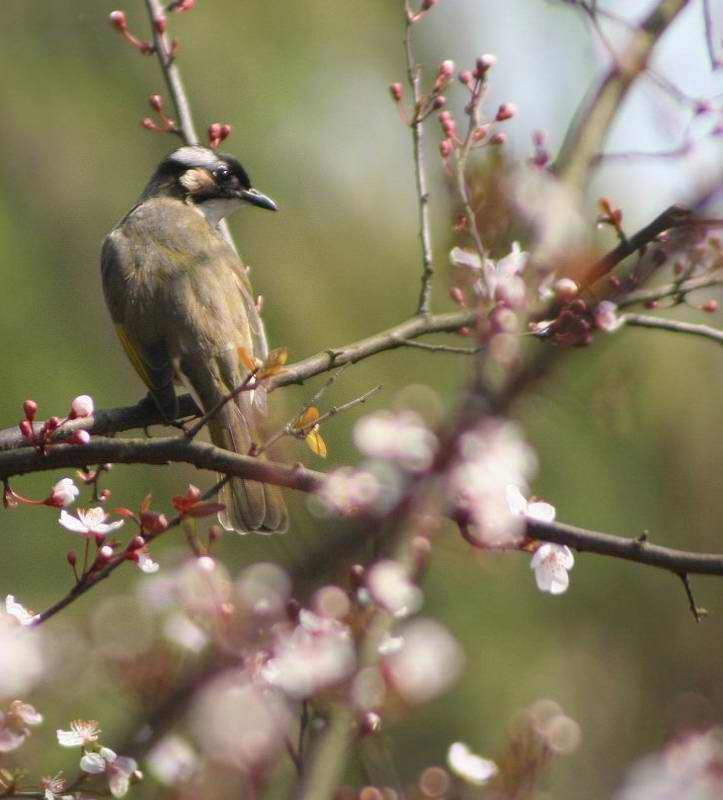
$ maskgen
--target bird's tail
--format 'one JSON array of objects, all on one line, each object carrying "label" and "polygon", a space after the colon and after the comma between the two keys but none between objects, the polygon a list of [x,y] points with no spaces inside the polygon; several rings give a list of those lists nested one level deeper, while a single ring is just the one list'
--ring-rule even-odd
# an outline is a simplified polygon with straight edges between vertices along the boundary
[{"label": "bird's tail", "polygon": [[[276,486],[233,477],[219,493],[219,501],[225,504],[225,510],[219,513],[219,522],[226,530],[234,530],[239,533],[256,532],[265,534],[282,533],[288,529],[288,514],[280,488]],[[252,424],[234,402],[230,402],[209,421],[209,430],[212,441],[217,446],[242,454],[247,454],[253,442],[258,443]]]}]

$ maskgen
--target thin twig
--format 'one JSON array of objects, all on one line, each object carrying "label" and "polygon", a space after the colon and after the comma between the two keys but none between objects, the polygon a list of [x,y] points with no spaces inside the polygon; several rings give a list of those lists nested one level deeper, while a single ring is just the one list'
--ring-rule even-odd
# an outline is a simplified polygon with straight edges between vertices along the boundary
[{"label": "thin twig", "polygon": [[567,133],[554,167],[561,179],[570,185],[581,190],[587,179],[592,160],[601,149],[610,128],[629,90],[639,75],[645,70],[656,45],[669,26],[686,6],[690,0],[659,0],[633,34],[628,47],[610,67],[601,81],[583,100]]},{"label": "thin twig", "polygon": [[686,280],[681,282],[677,281],[654,288],[638,290],[628,293],[615,301],[620,308],[629,307],[633,305],[655,302],[672,296],[684,296],[691,292],[706,288],[723,285],[723,271],[718,269],[706,275]]},{"label": "thin twig", "polygon": [[420,342],[412,340],[404,340],[404,346],[413,348],[422,349],[431,352],[451,353],[455,354],[472,355],[479,353],[482,348],[481,346],[465,348],[446,345],[437,345],[424,342]]},{"label": "thin twig", "polygon": [[219,401],[193,425],[186,431],[185,436],[189,439],[193,439],[208,423],[211,419],[231,401],[236,399],[242,392],[249,391],[253,388],[251,384],[255,382],[258,371],[257,367],[250,372],[241,383]]},{"label": "thin twig", "polygon": [[634,314],[625,314],[620,317],[628,326],[664,330],[676,333],[681,333],[705,338],[713,341],[723,346],[723,331],[706,325],[685,322],[680,320],[668,319],[646,315]]},{"label": "thin twig", "polygon": [[422,96],[420,70],[415,58],[412,40],[413,17],[407,7],[405,11],[404,49],[406,59],[407,77],[413,95],[414,109],[410,125],[412,132],[416,187],[418,200],[420,230],[419,235],[422,252],[422,268],[421,287],[417,310],[418,315],[427,315],[430,311],[433,276],[434,272],[429,211],[429,193],[424,152],[424,125],[422,117]]},{"label": "thin twig", "polygon": [[690,610],[693,615],[695,620],[699,623],[708,615],[708,611],[704,608],[697,605],[692,590],[688,574],[683,572],[678,574],[683,584],[689,604]]}]

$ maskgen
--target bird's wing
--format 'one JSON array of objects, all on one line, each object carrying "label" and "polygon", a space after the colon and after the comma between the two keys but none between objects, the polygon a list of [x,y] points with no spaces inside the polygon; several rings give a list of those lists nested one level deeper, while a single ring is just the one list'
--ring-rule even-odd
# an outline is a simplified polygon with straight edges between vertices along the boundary
[{"label": "bird's wing", "polygon": [[151,395],[163,415],[172,420],[177,416],[177,399],[173,383],[175,374],[174,366],[165,342],[161,338],[145,337],[143,341],[134,333],[133,326],[128,324],[126,306],[130,299],[127,275],[132,265],[130,253],[123,237],[114,232],[106,238],[102,249],[101,266],[104,294],[121,344],[134,369],[148,388]]}]

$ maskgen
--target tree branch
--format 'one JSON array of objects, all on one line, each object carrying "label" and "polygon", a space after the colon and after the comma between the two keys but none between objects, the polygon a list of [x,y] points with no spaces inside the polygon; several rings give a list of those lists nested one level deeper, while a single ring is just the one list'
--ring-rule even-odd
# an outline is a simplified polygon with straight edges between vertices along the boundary
[{"label": "tree branch", "polygon": [[646,68],[656,44],[676,17],[688,5],[689,0],[659,0],[636,31],[632,33],[632,38],[624,53],[615,60],[602,80],[584,99],[566,136],[555,164],[555,170],[562,180],[579,189],[584,186],[593,157],[599,152],[615,117],[632,84]]},{"label": "tree branch", "polygon": [[709,339],[723,346],[723,331],[706,325],[690,323],[677,320],[637,314],[625,314],[620,318],[629,326],[665,330],[676,333],[682,333]]}]

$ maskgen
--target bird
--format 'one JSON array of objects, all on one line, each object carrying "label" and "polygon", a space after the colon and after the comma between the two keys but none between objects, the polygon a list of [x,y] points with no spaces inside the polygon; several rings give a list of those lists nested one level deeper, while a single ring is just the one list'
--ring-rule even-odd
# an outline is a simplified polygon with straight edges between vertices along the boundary
[{"label": "bird", "polygon": [[[222,219],[246,205],[275,212],[278,208],[271,198],[252,187],[249,175],[235,158],[206,147],[186,145],[174,150],[161,161],[136,203],[104,239],[101,254],[101,273],[104,296],[121,345],[135,370],[147,386],[150,398],[166,421],[176,420],[178,412],[177,383],[187,388],[206,415],[248,377],[248,355],[258,363],[268,355],[266,336],[244,264],[218,227]],[[288,527],[288,514],[280,487],[233,477],[221,490],[218,500],[226,506],[218,515],[223,528],[241,533],[283,533]],[[259,389],[241,392],[208,420],[209,434],[214,445],[246,455],[259,443],[259,427],[265,412],[265,392]]]}]

